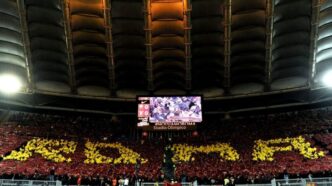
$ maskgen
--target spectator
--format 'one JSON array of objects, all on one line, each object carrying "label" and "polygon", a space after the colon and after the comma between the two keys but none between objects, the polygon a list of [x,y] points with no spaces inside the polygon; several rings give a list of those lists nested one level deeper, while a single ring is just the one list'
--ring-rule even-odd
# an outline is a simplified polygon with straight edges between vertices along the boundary
[{"label": "spectator", "polygon": [[285,179],[286,184],[289,184],[289,175],[287,171],[288,170],[285,170],[283,175],[284,181]]},{"label": "spectator", "polygon": [[122,185],[127,186],[129,185],[129,181],[128,177],[125,177],[123,181],[125,183]]}]

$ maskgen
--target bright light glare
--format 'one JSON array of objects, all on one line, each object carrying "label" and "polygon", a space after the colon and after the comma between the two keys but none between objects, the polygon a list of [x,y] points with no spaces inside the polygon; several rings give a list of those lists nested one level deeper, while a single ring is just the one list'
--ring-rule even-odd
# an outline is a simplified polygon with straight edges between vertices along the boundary
[{"label": "bright light glare", "polygon": [[325,86],[332,87],[332,70],[327,71],[325,74],[324,74],[322,78],[322,82]]},{"label": "bright light glare", "polygon": [[4,74],[0,75],[0,92],[7,94],[12,94],[17,92],[21,89],[22,85],[21,81],[20,80],[17,76],[10,74]]}]

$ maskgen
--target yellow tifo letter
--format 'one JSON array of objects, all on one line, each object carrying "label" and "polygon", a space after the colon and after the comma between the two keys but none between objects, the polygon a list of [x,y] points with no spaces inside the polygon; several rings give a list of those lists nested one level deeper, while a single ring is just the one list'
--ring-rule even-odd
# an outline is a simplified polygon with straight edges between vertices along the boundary
[{"label": "yellow tifo letter", "polygon": [[[126,147],[125,147],[119,143],[101,143],[97,142],[95,143],[88,141],[85,144],[85,148],[84,152],[87,159],[83,162],[87,164],[92,164],[96,163],[97,164],[105,163],[122,164],[120,163],[127,164],[136,164],[137,160],[139,160],[143,163],[147,162],[148,161],[142,158],[141,158],[140,154]],[[119,151],[120,157],[116,158],[107,157],[101,154],[100,155],[99,149],[103,149],[101,148],[111,148],[118,149]]]},{"label": "yellow tifo letter", "polygon": [[35,153],[39,154],[44,158],[48,160],[50,160],[54,162],[72,162],[71,158],[67,158],[62,155],[61,153],[69,154],[70,153],[74,153],[76,149],[77,143],[73,141],[61,140],[50,140],[38,138],[36,138],[27,142],[27,144],[18,151],[13,150],[9,155],[4,157],[3,159],[6,160],[14,160],[25,161],[29,158]]},{"label": "yellow tifo letter", "polygon": [[301,136],[293,138],[287,138],[281,139],[283,138],[268,140],[269,141],[259,140],[255,141],[255,144],[253,150],[252,157],[253,155],[253,160],[258,161],[274,161],[273,157],[275,152],[280,152],[291,151],[296,150],[297,151],[306,158],[309,159],[317,159],[317,158],[325,156],[324,152],[322,151],[317,151],[317,149],[316,148],[312,148],[310,143],[305,141],[305,139]]},{"label": "yellow tifo letter", "polygon": [[201,146],[197,147],[184,144],[177,144],[173,145],[171,149],[174,153],[173,160],[173,162],[177,163],[178,162],[187,162],[191,160],[193,154],[196,153],[203,153],[207,154],[212,153],[218,153],[221,159],[232,161],[235,161],[239,159],[239,155],[235,149],[228,144],[226,143],[218,143],[213,145]]}]

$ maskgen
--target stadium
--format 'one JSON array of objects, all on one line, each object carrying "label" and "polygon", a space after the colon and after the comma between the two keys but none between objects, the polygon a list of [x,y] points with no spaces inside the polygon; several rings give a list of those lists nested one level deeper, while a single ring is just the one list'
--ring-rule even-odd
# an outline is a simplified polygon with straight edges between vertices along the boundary
[{"label": "stadium", "polygon": [[238,186],[328,186],[332,184],[332,0],[0,0],[0,186],[64,185],[137,186],[181,185],[188,186],[209,185]]}]

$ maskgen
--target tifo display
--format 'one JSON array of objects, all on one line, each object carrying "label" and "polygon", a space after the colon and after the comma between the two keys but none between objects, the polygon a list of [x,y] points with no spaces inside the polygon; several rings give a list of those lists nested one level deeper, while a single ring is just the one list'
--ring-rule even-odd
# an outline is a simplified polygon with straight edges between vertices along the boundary
[{"label": "tifo display", "polygon": [[137,98],[138,102],[138,127],[141,127],[147,130],[178,130],[195,129],[196,123],[202,122],[202,100],[200,96],[189,96],[151,97],[146,97],[142,96]]},{"label": "tifo display", "polygon": [[[75,153],[77,142],[64,140],[51,140],[36,138],[27,142],[26,146],[19,149],[19,151],[14,150],[8,155],[3,157],[4,160],[14,160],[25,161],[33,155],[34,153],[39,154],[46,159],[57,163],[64,162],[70,162],[72,161],[70,157],[66,157],[62,154],[71,154]],[[119,143],[109,143],[93,142],[87,141],[85,144],[85,148],[84,153],[86,157],[83,163],[90,164],[135,164],[138,162],[145,163],[150,160],[142,158],[140,154],[131,149],[126,147]],[[311,146],[312,145],[301,136],[293,138],[275,139],[266,141],[260,140],[256,140],[253,152],[253,161],[274,161],[273,157],[276,152],[292,151],[296,151],[307,159],[315,159],[326,156],[323,151],[319,151]],[[193,155],[197,153],[209,154],[216,153],[219,155],[219,159],[230,161],[236,161],[240,159],[240,156],[236,150],[228,143],[214,143],[216,144],[208,145],[194,146],[186,144],[174,144],[171,148],[174,154],[173,157],[173,162],[177,163],[194,161]],[[100,149],[117,149],[121,157],[108,157],[100,153]]]},{"label": "tifo display", "polygon": [[[170,175],[166,170],[167,166],[165,159],[170,160],[174,166],[174,179],[178,181],[185,175],[188,181],[200,180],[200,184],[210,184],[214,179],[220,185],[225,178],[234,178],[236,183],[268,183],[274,178],[280,178],[286,171],[293,179],[297,174],[305,177],[309,174],[327,176],[332,174],[332,114],[329,109],[264,115],[252,117],[241,117],[224,120],[217,116],[204,117],[204,125],[198,126],[196,131],[142,131],[132,124],[137,120],[136,116],[131,117],[119,117],[115,123],[113,118],[70,116],[24,113],[13,113],[7,122],[0,125],[0,168],[3,178],[10,179],[15,175],[23,175],[24,179],[40,179],[40,175],[46,178],[52,169],[57,178],[67,183],[65,178],[70,177],[83,178],[129,178],[133,184],[137,179],[147,181],[163,180],[163,178]],[[206,183],[205,178],[209,179]]]}]

